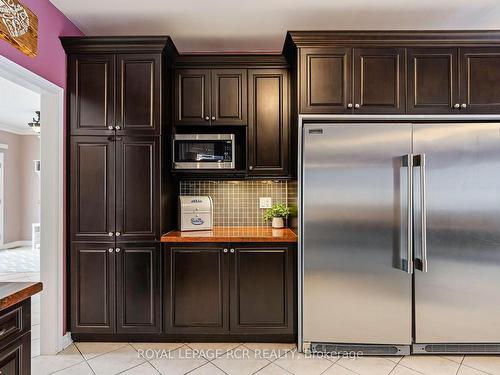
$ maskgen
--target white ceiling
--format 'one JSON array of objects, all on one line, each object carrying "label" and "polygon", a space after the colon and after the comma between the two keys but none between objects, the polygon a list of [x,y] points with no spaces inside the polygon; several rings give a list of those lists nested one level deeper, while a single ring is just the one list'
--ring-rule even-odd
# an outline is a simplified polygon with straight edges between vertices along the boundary
[{"label": "white ceiling", "polygon": [[8,131],[18,134],[35,134],[27,125],[35,116],[35,111],[40,110],[40,95],[10,81],[0,77],[0,130]]},{"label": "white ceiling", "polygon": [[49,0],[54,4],[88,35],[129,35],[148,34],[171,35],[180,52],[236,52],[281,51],[286,30],[397,29],[500,29],[500,1],[494,0],[220,0]]}]

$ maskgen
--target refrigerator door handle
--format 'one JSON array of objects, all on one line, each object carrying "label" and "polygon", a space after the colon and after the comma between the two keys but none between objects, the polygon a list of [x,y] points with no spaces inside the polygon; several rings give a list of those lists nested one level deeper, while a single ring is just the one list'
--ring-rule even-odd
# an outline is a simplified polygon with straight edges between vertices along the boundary
[{"label": "refrigerator door handle", "polygon": [[413,155],[408,153],[405,157],[407,166],[407,273],[412,275],[414,270],[413,261]]},{"label": "refrigerator door handle", "polygon": [[428,269],[427,252],[427,220],[426,187],[426,171],[425,154],[420,154],[419,160],[420,168],[420,191],[421,213],[421,271],[426,273]]}]

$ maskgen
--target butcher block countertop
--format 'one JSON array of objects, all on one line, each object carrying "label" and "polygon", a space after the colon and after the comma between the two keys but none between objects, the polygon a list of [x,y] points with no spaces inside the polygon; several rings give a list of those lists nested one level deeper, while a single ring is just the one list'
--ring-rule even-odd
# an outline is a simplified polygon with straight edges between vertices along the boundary
[{"label": "butcher block countertop", "polygon": [[0,311],[14,305],[27,299],[36,294],[42,290],[42,282],[0,282]]},{"label": "butcher block countertop", "polygon": [[182,243],[205,242],[266,242],[289,243],[293,243],[297,242],[297,236],[290,228],[275,229],[264,227],[216,227],[212,230],[206,231],[186,231],[182,232],[178,230],[171,231],[165,234],[161,238],[161,242],[170,243]]}]

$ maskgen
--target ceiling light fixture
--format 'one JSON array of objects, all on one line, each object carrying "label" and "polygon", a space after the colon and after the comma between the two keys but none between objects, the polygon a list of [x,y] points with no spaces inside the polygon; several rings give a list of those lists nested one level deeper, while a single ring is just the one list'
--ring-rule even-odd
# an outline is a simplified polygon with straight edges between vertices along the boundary
[{"label": "ceiling light fixture", "polygon": [[33,118],[33,122],[28,123],[28,125],[35,133],[40,134],[40,111],[36,111],[36,117]]}]

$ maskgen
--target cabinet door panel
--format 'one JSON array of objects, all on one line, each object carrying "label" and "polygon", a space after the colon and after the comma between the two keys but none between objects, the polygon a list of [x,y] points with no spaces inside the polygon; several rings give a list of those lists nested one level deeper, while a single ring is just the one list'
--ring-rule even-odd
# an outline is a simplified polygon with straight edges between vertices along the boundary
[{"label": "cabinet door panel", "polygon": [[302,48],[300,51],[300,113],[349,113],[353,110],[347,107],[348,103],[351,101],[352,93],[352,69],[351,60],[352,50],[349,48]]},{"label": "cabinet door panel", "polygon": [[104,243],[79,243],[73,242],[71,252],[71,331],[75,333],[113,333],[115,329],[115,269],[114,242]]},{"label": "cabinet door panel", "polygon": [[116,134],[124,134],[128,135],[139,134],[143,135],[160,133],[161,123],[160,105],[161,101],[161,59],[160,55],[154,54],[125,54],[117,56],[118,76],[118,80],[117,125],[122,128]]},{"label": "cabinet door panel", "polygon": [[408,50],[408,101],[407,105],[409,113],[435,114],[436,113],[458,113],[454,105],[459,102],[458,83],[458,69],[457,48],[414,48]]},{"label": "cabinet door panel", "polygon": [[500,113],[500,48],[463,48],[460,53],[461,67],[461,92],[462,102],[468,107],[460,109],[462,113]]},{"label": "cabinet door panel", "polygon": [[175,75],[175,125],[210,125],[210,71],[207,69],[177,69]]},{"label": "cabinet door panel", "polygon": [[[405,113],[405,51],[401,48],[364,48],[354,50],[354,96],[355,108],[354,113]],[[356,104],[359,104],[359,108],[356,108]]]},{"label": "cabinet door panel", "polygon": [[166,333],[210,333],[227,332],[229,327],[229,313],[228,256],[218,244],[206,244],[198,246],[171,246],[166,253],[167,287],[168,298],[166,312]]},{"label": "cabinet door panel", "polygon": [[117,331],[121,333],[128,332],[132,333],[161,332],[161,320],[160,316],[161,310],[160,263],[159,244],[132,244],[118,243],[117,248],[121,249],[116,254],[116,262],[117,324]]},{"label": "cabinet door panel", "polygon": [[211,121],[212,125],[247,125],[247,73],[246,69],[212,69],[211,74],[212,97],[211,114]]},{"label": "cabinet door panel", "polygon": [[248,139],[248,151],[249,175],[270,176],[283,176],[288,174],[289,130],[288,105],[288,74],[286,70],[278,70],[262,69],[262,70],[249,70],[250,84],[249,82],[250,104]]},{"label": "cabinet door panel", "polygon": [[293,333],[294,329],[294,306],[293,297],[294,293],[293,264],[293,254],[287,246],[252,245],[232,246],[235,251],[231,263],[231,331],[242,333]]},{"label": "cabinet door panel", "polygon": [[117,137],[116,148],[116,231],[120,233],[116,240],[152,240],[159,239],[159,203],[158,205],[160,186],[160,139],[156,137]]},{"label": "cabinet door panel", "polygon": [[106,241],[110,240],[109,232],[114,232],[115,224],[115,164],[115,143],[106,137],[71,137],[71,167],[70,171],[71,201],[71,220],[70,224],[72,240],[97,240]]},{"label": "cabinet door panel", "polygon": [[0,375],[31,375],[31,342],[29,334],[25,334],[11,344],[0,351]]},{"label": "cabinet door panel", "polygon": [[112,134],[115,130],[109,130],[108,126],[115,126],[114,111],[115,85],[115,57],[111,54],[94,55],[84,54],[80,55],[73,55],[69,58],[68,65],[68,87],[70,99],[70,131],[71,135],[101,135]]}]

